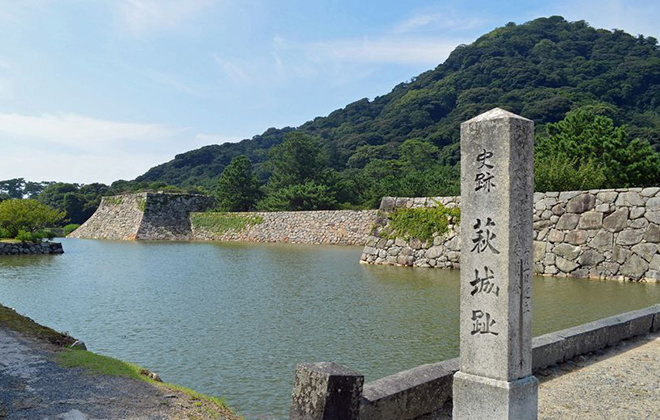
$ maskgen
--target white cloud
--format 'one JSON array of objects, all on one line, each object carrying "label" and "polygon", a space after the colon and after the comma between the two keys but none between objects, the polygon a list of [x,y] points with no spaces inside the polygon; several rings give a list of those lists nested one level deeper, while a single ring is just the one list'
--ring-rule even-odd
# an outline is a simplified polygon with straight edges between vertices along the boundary
[{"label": "white cloud", "polygon": [[203,11],[215,4],[218,0],[119,0],[119,10],[121,14],[122,20],[129,32],[137,34],[155,30],[165,30],[178,28],[184,22],[198,15]]},{"label": "white cloud", "polygon": [[[416,65],[420,64],[431,65],[437,65],[446,59],[449,54],[456,46],[465,41],[444,38],[414,37],[403,38],[399,37],[390,37],[371,39],[367,37],[358,39],[336,40],[304,44],[297,47],[302,49],[310,60],[318,63],[328,61],[336,62],[405,64]],[[296,48],[294,45],[288,48]]]},{"label": "white cloud", "polygon": [[0,154],[4,163],[0,167],[0,179],[22,177],[31,180],[54,180],[85,183],[96,182],[110,183],[118,179],[132,179],[154,166],[170,160],[177,154],[205,145],[239,140],[237,137],[208,133],[195,134],[192,129],[145,123],[133,123],[96,119],[76,114],[47,114],[39,116],[0,113]]},{"label": "white cloud", "polygon": [[418,13],[396,25],[394,32],[399,34],[404,33],[417,32],[423,30],[470,30],[482,25],[486,22],[486,19],[472,16],[466,18],[457,16],[455,12],[450,10],[446,10],[442,12],[432,13]]},{"label": "white cloud", "polygon": [[0,113],[0,137],[29,138],[56,144],[76,147],[82,149],[98,148],[104,144],[108,144],[125,141],[150,141],[171,138],[182,134],[186,130],[162,125],[119,122],[91,118],[75,114],[46,114],[39,116],[35,116],[6,113]]},{"label": "white cloud", "polygon": [[213,59],[223,71],[229,78],[232,82],[236,83],[240,83],[250,81],[251,77],[245,69],[243,65],[237,63],[223,58],[216,54],[213,54]]}]

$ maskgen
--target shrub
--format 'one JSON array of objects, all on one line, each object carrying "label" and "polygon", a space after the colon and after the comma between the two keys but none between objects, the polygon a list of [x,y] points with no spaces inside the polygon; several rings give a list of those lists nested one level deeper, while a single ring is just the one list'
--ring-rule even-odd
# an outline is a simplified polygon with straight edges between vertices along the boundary
[{"label": "shrub", "polygon": [[64,236],[67,236],[74,231],[79,227],[80,227],[80,224],[68,224],[63,228],[64,234]]},{"label": "shrub", "polygon": [[55,226],[66,214],[31,199],[10,199],[0,203],[0,227],[7,231],[9,237],[16,237],[22,231],[29,233],[41,230],[49,226]]},{"label": "shrub", "polygon": [[448,230],[448,225],[451,223],[458,225],[460,222],[460,208],[448,208],[439,203],[436,207],[413,208],[402,208],[394,210],[389,216],[389,221],[387,226],[383,233],[385,237],[392,239],[399,237],[408,240],[415,238],[419,239],[423,242],[429,242],[433,240],[434,236],[445,234]]}]

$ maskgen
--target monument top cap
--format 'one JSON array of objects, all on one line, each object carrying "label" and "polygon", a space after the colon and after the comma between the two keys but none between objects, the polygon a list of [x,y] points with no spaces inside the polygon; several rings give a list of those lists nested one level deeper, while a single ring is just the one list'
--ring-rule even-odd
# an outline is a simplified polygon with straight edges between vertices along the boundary
[{"label": "monument top cap", "polygon": [[528,119],[515,114],[497,107],[491,110],[481,114],[463,123],[464,124],[468,124],[480,122],[490,120],[495,120],[508,118],[511,119],[517,119],[527,121],[532,121]]}]

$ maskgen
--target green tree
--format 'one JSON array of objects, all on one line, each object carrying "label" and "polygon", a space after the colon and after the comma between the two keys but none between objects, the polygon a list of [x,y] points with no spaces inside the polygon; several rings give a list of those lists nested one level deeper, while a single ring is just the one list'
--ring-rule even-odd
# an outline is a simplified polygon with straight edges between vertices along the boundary
[{"label": "green tree", "polygon": [[248,211],[254,208],[256,203],[261,197],[261,193],[259,181],[254,174],[251,161],[245,155],[241,155],[234,158],[231,162],[224,170],[219,180],[215,194],[217,207],[222,211]]},{"label": "green tree", "polygon": [[[629,187],[639,187],[657,185],[660,181],[660,156],[649,143],[640,139],[628,140],[626,126],[616,127],[611,118],[593,113],[591,110],[579,109],[568,113],[564,119],[547,126],[547,135],[539,138],[536,152],[537,164],[540,170],[536,176],[545,176],[541,171],[551,168],[558,169],[558,159],[571,162],[576,174],[586,171],[601,171],[605,178],[601,186],[606,188]],[[544,188],[561,190],[560,185],[545,184]]]},{"label": "green tree", "polygon": [[23,198],[24,190],[26,183],[24,178],[16,178],[7,180],[0,181],[0,193],[6,194],[11,198],[18,199]]},{"label": "green tree", "polygon": [[0,203],[0,229],[4,230],[10,237],[15,237],[21,231],[29,233],[33,233],[43,229],[49,226],[54,226],[64,218],[65,213],[44,205],[33,199],[10,199]]},{"label": "green tree", "polygon": [[284,187],[269,195],[260,203],[260,207],[265,210],[272,211],[292,210],[293,211],[334,209],[338,206],[334,192],[328,186],[317,183],[313,181],[308,181],[302,184],[297,184]]},{"label": "green tree", "polygon": [[303,184],[309,181],[318,181],[326,167],[326,159],[321,150],[316,140],[310,135],[300,132],[296,132],[287,134],[283,143],[273,148],[270,153],[270,161],[273,171],[267,187],[271,191],[276,191],[281,188],[299,184]]}]

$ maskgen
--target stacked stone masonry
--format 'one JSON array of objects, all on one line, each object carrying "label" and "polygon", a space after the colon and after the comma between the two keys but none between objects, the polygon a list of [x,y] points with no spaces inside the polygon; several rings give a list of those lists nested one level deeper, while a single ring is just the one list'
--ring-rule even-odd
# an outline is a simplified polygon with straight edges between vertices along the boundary
[{"label": "stacked stone masonry", "polygon": [[354,211],[350,210],[330,211],[273,212],[229,213],[233,216],[260,219],[259,223],[247,225],[242,229],[214,232],[201,226],[192,226],[190,215],[197,212],[203,212],[213,207],[213,201],[210,197],[199,195],[151,193],[139,193],[113,196],[103,198],[99,207],[93,216],[69,236],[75,238],[121,240],[190,240],[268,242],[351,245],[363,246],[377,217],[378,210]]},{"label": "stacked stone masonry", "polygon": [[24,242],[12,243],[4,242],[0,242],[0,255],[27,255],[50,254],[63,254],[63,248],[61,243],[53,242],[34,243]]},{"label": "stacked stone masonry", "polygon": [[250,225],[241,230],[232,230],[220,233],[210,231],[200,226],[192,226],[194,240],[226,241],[267,242],[313,244],[352,245],[363,246],[378,215],[378,210],[355,211],[351,210],[340,210],[338,211],[315,211],[231,213],[235,215],[261,219],[259,223]]},{"label": "stacked stone masonry", "polygon": [[[660,282],[660,187],[562,192],[534,193],[534,269],[537,274],[552,276],[567,276],[585,278]],[[422,243],[418,240],[388,239],[381,237],[381,233],[388,223],[386,214],[396,208],[405,208],[431,206],[437,201],[449,207],[459,205],[459,197],[431,198],[400,198],[384,197],[380,209],[384,216],[380,218],[377,226],[368,238],[361,260],[365,263],[424,267],[459,268],[460,239],[455,226],[450,226],[448,233],[435,237],[432,243]]]},{"label": "stacked stone masonry", "polygon": [[190,212],[203,211],[213,206],[213,200],[209,197],[201,195],[150,193],[137,193],[120,195],[103,198],[98,209],[91,218],[69,236],[76,238],[122,240],[190,240],[192,234],[189,217]]}]

